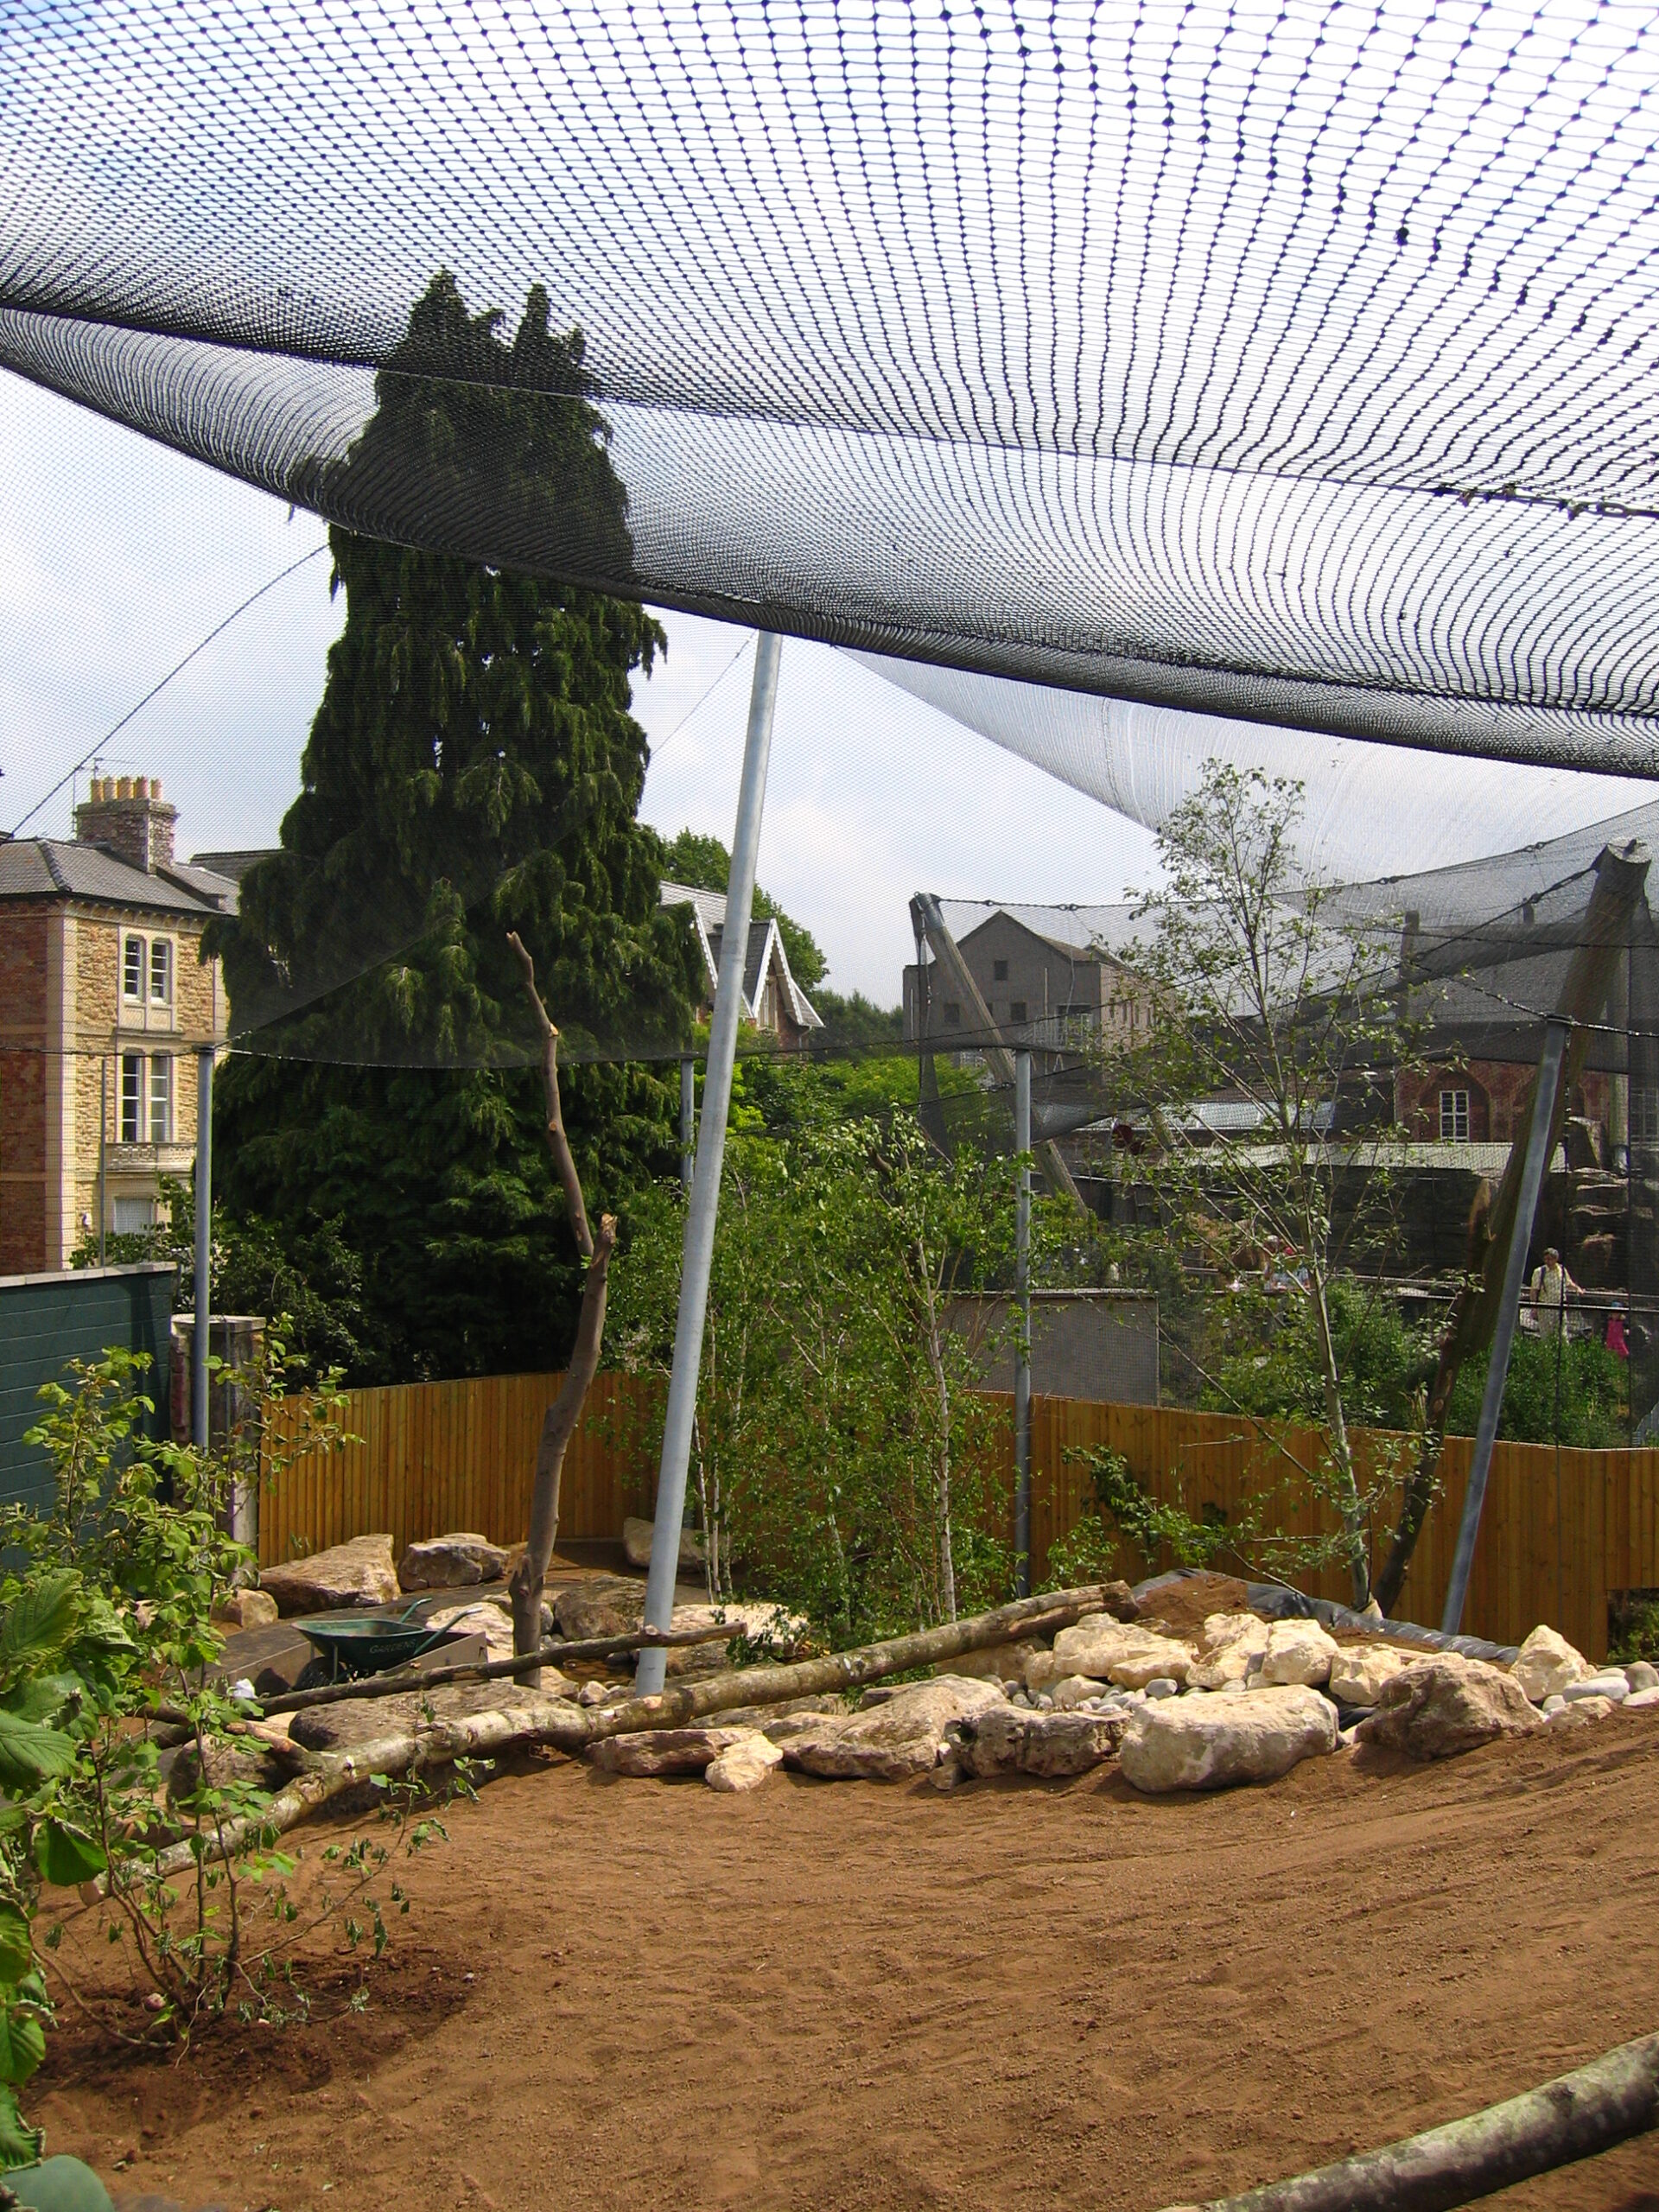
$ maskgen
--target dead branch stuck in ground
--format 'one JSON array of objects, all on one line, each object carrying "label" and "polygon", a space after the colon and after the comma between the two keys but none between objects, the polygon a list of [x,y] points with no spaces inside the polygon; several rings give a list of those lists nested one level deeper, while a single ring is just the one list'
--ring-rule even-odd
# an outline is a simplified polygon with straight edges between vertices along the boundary
[{"label": "dead branch stuck in ground", "polygon": [[[1134,1606],[1126,1587],[1119,1583],[1046,1593],[934,1629],[807,1661],[760,1667],[706,1677],[609,1707],[583,1707],[567,1698],[542,1698],[505,1711],[427,1720],[338,1752],[304,1753],[304,1769],[257,1815],[225,1824],[210,1847],[212,1856],[231,1855],[286,1830],[345,1791],[379,1777],[405,1777],[461,1759],[490,1758],[512,1749],[542,1745],[575,1757],[594,1743],[615,1735],[683,1727],[721,1712],[847,1690],[1032,1634],[1050,1634],[1090,1613]],[[200,1844],[194,1838],[141,1863],[143,1874],[166,1879],[192,1866]]]},{"label": "dead branch stuck in ground", "polygon": [[1172,2206],[1166,2212],[1449,2212],[1540,2175],[1596,2155],[1659,2125],[1659,2034],[1621,2045],[1584,2067],[1499,2105],[1376,2151],[1205,2206]]},{"label": "dead branch stuck in ground", "polygon": [[[604,1328],[609,1266],[618,1228],[614,1216],[602,1216],[596,1239],[589,1228],[581,1183],[563,1120],[557,1065],[558,1034],[537,988],[533,960],[516,931],[506,940],[517,958],[543,1044],[548,1142],[578,1249],[588,1262],[575,1337],[564,1384],[544,1419],[537,1455],[527,1542],[510,1580],[516,1656],[533,1659],[541,1648],[541,1595],[556,1538],[563,1461],[599,1362]],[[533,1665],[526,1673],[527,1685],[536,1687],[540,1674]]]}]

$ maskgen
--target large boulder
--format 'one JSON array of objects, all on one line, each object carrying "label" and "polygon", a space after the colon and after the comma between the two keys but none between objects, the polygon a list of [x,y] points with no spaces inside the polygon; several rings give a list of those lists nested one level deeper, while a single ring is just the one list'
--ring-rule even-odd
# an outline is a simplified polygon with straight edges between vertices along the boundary
[{"label": "large boulder", "polygon": [[1025,1684],[1033,1694],[1072,1675],[1138,1689],[1161,1675],[1185,1682],[1194,1655],[1190,1645],[1132,1623],[1120,1623],[1104,1613],[1089,1617],[1058,1632],[1052,1652],[1039,1654],[1028,1663]]},{"label": "large boulder", "polygon": [[573,1641],[629,1636],[638,1629],[644,1617],[645,1583],[640,1579],[612,1575],[594,1575],[569,1585],[560,1591],[553,1605],[554,1623],[560,1636]]},{"label": "large boulder", "polygon": [[1294,1619],[1272,1623],[1257,1679],[1261,1688],[1317,1687],[1326,1683],[1339,1646],[1318,1622],[1306,1619]]},{"label": "large boulder", "polygon": [[1031,1712],[1006,1703],[986,1709],[953,1726],[949,1732],[959,1764],[971,1774],[982,1777],[1014,1770],[1047,1779],[1084,1773],[1114,1756],[1129,1719],[1128,1707],[1102,1714],[1072,1711]]},{"label": "large boulder", "polygon": [[510,1551],[475,1532],[455,1532],[409,1544],[397,1565],[397,1578],[402,1589],[407,1592],[466,1586],[499,1580],[505,1576],[512,1556]]},{"label": "large boulder", "polygon": [[[645,1582],[621,1576],[595,1575],[564,1587],[553,1607],[555,1625],[561,1635],[571,1640],[630,1636],[639,1629],[644,1616]],[[783,1657],[796,1651],[807,1633],[807,1623],[773,1604],[728,1602],[717,1608],[705,1604],[675,1606],[671,1624],[677,1629],[729,1624],[734,1638],[741,1634]],[[719,1671],[729,1663],[729,1643],[717,1637],[704,1643],[670,1649],[665,1669],[670,1676],[696,1675]]]},{"label": "large boulder", "polygon": [[510,1612],[502,1605],[485,1600],[437,1608],[426,1616],[427,1625],[435,1630],[448,1629],[460,1635],[479,1635],[484,1638],[487,1659],[492,1662],[513,1656],[513,1631]]},{"label": "large boulder", "polygon": [[1386,1683],[1422,1660],[1425,1655],[1387,1645],[1343,1645],[1331,1662],[1326,1686],[1330,1694],[1342,1704],[1355,1707],[1375,1707]]},{"label": "large boulder", "polygon": [[392,1556],[392,1538],[388,1532],[364,1535],[305,1558],[274,1565],[261,1571],[260,1586],[275,1599],[280,1616],[286,1618],[354,1607],[370,1608],[394,1605],[402,1595]]},{"label": "large boulder", "polygon": [[1025,1681],[1027,1663],[1039,1654],[1046,1654],[1046,1649],[1039,1639],[1028,1638],[1014,1642],[988,1646],[938,1662],[934,1670],[938,1675],[950,1674],[998,1681]]},{"label": "large boulder", "polygon": [[1530,1702],[1541,1707],[1547,1697],[1563,1694],[1569,1686],[1590,1675],[1594,1670],[1584,1656],[1554,1629],[1540,1624],[1527,1636],[1510,1671]]},{"label": "large boulder", "polygon": [[[623,1522],[622,1539],[625,1555],[629,1565],[644,1570],[650,1566],[654,1534],[654,1522],[639,1517],[627,1516]],[[679,1536],[677,1570],[701,1570],[706,1566],[706,1554],[702,1541],[692,1529],[682,1527]]]},{"label": "large boulder", "polygon": [[1261,1658],[1268,1648],[1269,1624],[1253,1613],[1213,1613],[1204,1620],[1198,1657],[1188,1671],[1187,1681],[1193,1687],[1213,1691],[1243,1680],[1253,1662]]},{"label": "large boulder", "polygon": [[708,1785],[723,1794],[742,1794],[760,1787],[783,1762],[783,1751],[765,1736],[755,1731],[744,1732],[739,1741],[719,1754],[704,1770],[703,1779]]},{"label": "large boulder", "polygon": [[214,1624],[230,1630],[232,1633],[245,1632],[274,1625],[279,1618],[276,1602],[268,1591],[253,1587],[237,1587],[223,1592],[212,1602],[211,1618]]},{"label": "large boulder", "polygon": [[1431,1656],[1383,1684],[1375,1712],[1357,1726],[1357,1736],[1363,1742],[1426,1760],[1459,1755],[1503,1737],[1526,1734],[1543,1726],[1541,1718],[1511,1674],[1479,1661],[1449,1653]]},{"label": "large boulder", "polygon": [[541,1714],[570,1710],[568,1700],[577,1686],[550,1669],[544,1669],[539,1693],[507,1681],[448,1685],[378,1699],[353,1699],[301,1711],[289,1719],[289,1740],[311,1751],[352,1751],[419,1729],[430,1718],[442,1722],[490,1713],[509,1713],[530,1724]]},{"label": "large boulder", "polygon": [[789,1764],[823,1777],[898,1781],[926,1772],[938,1764],[948,1726],[1007,1702],[997,1685],[963,1676],[945,1676],[904,1686],[883,1703],[841,1719],[826,1715],[810,1721],[783,1744]]},{"label": "large boulder", "polygon": [[1136,1789],[1149,1794],[1211,1789],[1278,1779],[1306,1757],[1332,1752],[1338,1735],[1335,1707],[1316,1689],[1304,1686],[1283,1686],[1243,1694],[1199,1695],[1154,1701],[1135,1710],[1120,1743],[1119,1756],[1122,1773]]},{"label": "large boulder", "polygon": [[714,1759],[753,1734],[751,1730],[712,1726],[634,1732],[606,1738],[588,1746],[584,1754],[590,1763],[610,1773],[636,1777],[656,1777],[702,1773]]}]

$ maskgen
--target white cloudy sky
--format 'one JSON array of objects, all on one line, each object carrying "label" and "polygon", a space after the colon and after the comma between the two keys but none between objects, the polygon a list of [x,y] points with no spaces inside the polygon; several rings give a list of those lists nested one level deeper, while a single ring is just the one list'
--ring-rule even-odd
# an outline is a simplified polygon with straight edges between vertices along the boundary
[{"label": "white cloudy sky", "polygon": [[[0,373],[0,827],[14,829],[115,721],[238,601],[323,539],[318,521]],[[1102,903],[1149,878],[1151,835],[830,648],[789,639],[785,646],[760,879],[820,938],[836,987],[893,1002],[910,944],[907,899],[920,887],[952,897]],[[160,775],[180,809],[182,851],[270,843],[296,785],[298,757],[344,605],[329,600],[326,555],[279,583],[162,691],[99,757],[106,770]],[[1653,797],[1653,786],[1343,748],[1364,788],[1391,793],[1398,816],[1365,823],[1370,864],[1401,869],[1565,830]],[[666,833],[686,824],[729,838],[751,664],[742,633],[694,618],[668,615],[669,658],[635,700],[656,751],[644,810]],[[67,788],[31,818],[36,833],[69,834]]]}]

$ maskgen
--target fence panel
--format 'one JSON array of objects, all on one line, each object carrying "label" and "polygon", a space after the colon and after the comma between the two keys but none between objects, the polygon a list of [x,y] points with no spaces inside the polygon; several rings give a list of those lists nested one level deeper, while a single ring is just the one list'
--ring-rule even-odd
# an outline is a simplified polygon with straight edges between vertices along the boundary
[{"label": "fence panel", "polygon": [[[302,1431],[300,1403],[271,1408],[268,1424],[277,1473],[263,1486],[259,1529],[262,1565],[384,1528],[395,1546],[466,1527],[506,1545],[523,1540],[541,1421],[564,1380],[557,1374],[483,1377],[352,1392],[345,1421],[355,1440],[332,1455],[311,1451],[281,1464]],[[1596,1452],[1501,1442],[1496,1446],[1465,1624],[1471,1632],[1514,1643],[1538,1621],[1549,1621],[1594,1659],[1606,1656],[1609,1592],[1659,1588],[1659,1449]],[[1043,1580],[1052,1545],[1072,1531],[1092,1503],[1087,1452],[1111,1449],[1154,1497],[1243,1529],[1255,1512],[1264,1525],[1306,1540],[1331,1534],[1335,1522],[1307,1484],[1323,1446],[1319,1432],[1240,1417],[1043,1397],[1032,1402],[1033,1578]],[[563,1466],[560,1534],[566,1540],[617,1540],[625,1518],[652,1512],[663,1392],[658,1380],[607,1372],[596,1376]],[[1418,1545],[1400,1612],[1433,1625],[1440,1621],[1469,1470],[1471,1440],[1450,1437],[1444,1448],[1440,1495]],[[1012,1396],[985,1393],[1001,1414],[989,1443],[999,1535],[1013,1541]],[[1346,1569],[1335,1560],[1294,1577],[1299,1588],[1341,1601],[1350,1597]],[[1404,1455],[1404,1440],[1357,1431],[1352,1443],[1361,1468],[1377,1469]],[[1261,1572],[1261,1554],[1249,1548],[1217,1562],[1232,1572]],[[1372,1532],[1374,1557],[1385,1544],[1394,1503],[1386,1500]],[[1136,1580],[1146,1562],[1120,1544],[1117,1571]]]}]

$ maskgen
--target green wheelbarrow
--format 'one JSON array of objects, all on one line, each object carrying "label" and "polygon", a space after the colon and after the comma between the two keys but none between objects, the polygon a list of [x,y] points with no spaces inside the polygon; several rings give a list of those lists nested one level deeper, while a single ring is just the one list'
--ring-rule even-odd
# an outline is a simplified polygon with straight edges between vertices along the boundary
[{"label": "green wheelbarrow", "polygon": [[407,1663],[428,1651],[455,1641],[463,1633],[450,1627],[429,1628],[425,1622],[411,1618],[414,1605],[398,1612],[347,1610],[296,1618],[290,1624],[305,1637],[329,1669],[329,1681],[363,1679]]}]

